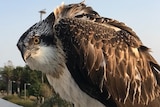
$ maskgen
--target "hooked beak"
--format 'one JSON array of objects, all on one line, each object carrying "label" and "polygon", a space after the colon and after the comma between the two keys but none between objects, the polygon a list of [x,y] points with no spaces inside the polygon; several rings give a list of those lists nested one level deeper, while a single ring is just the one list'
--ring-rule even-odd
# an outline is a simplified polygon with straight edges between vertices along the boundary
[{"label": "hooked beak", "polygon": [[17,44],[17,46],[21,53],[21,55],[24,61],[26,62],[26,60],[31,56],[31,52],[20,40]]}]

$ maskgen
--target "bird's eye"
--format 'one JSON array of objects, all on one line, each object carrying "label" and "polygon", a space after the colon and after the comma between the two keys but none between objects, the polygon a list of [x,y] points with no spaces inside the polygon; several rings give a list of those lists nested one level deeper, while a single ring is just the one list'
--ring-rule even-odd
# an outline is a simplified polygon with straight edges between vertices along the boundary
[{"label": "bird's eye", "polygon": [[35,45],[39,44],[40,42],[40,41],[39,37],[34,37],[33,41]]}]

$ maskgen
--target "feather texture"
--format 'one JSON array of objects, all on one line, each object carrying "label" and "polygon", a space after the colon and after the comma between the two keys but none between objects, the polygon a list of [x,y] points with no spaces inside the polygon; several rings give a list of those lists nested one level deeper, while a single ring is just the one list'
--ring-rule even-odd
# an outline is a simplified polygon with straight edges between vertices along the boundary
[{"label": "feather texture", "polygon": [[[114,29],[100,23],[95,22],[88,20],[84,20],[76,18],[65,18],[61,19],[57,25],[55,25],[55,30],[60,32],[56,32],[56,34],[62,41],[62,43],[66,42],[70,42],[70,47],[76,50],[74,54],[77,54],[80,60],[79,67],[79,69],[84,68],[80,72],[89,78],[90,78],[91,83],[98,87],[102,93],[104,89],[108,90],[109,94],[111,94],[115,101],[119,102],[121,106],[122,105],[141,105],[139,106],[147,105],[151,102],[159,97],[160,91],[160,87],[158,84],[151,67],[150,62],[156,63],[149,53],[148,49],[142,43],[137,36],[124,29],[121,28],[121,30],[117,31]],[[68,48],[64,50],[69,54],[69,49]],[[65,49],[65,44],[64,47]]]},{"label": "feather texture", "polygon": [[[21,52],[23,58],[28,64],[32,69],[40,70],[46,74],[50,83],[61,96],[63,98],[74,103],[76,107],[85,106],[90,103],[89,107],[93,105],[95,106],[99,105],[109,107],[160,107],[160,66],[150,54],[148,49],[141,41],[134,31],[123,23],[109,18],[102,17],[95,11],[90,7],[85,5],[84,2],[76,4],[71,4],[67,5],[63,4],[55,9],[45,20],[39,22],[34,25],[23,34],[17,44],[18,47]],[[38,39],[39,42],[35,44],[34,38]],[[73,90],[73,93],[70,91]],[[84,99],[81,98],[85,97]],[[82,99],[81,101],[78,100]]]}]

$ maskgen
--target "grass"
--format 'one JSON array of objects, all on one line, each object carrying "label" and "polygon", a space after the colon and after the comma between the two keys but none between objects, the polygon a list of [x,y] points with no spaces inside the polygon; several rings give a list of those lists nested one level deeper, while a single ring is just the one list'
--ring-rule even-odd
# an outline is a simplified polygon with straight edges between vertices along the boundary
[{"label": "grass", "polygon": [[47,98],[43,104],[39,104],[35,103],[37,102],[37,99],[33,96],[31,96],[25,100],[24,101],[24,97],[20,97],[16,95],[9,95],[2,98],[6,100],[7,100],[16,104],[20,105],[24,107],[73,107],[73,104],[67,102],[63,100],[59,97],[60,96],[56,94],[54,95],[50,98]]},{"label": "grass", "polygon": [[45,100],[45,102],[39,107],[73,107],[73,104],[70,103],[66,101],[61,99],[59,96],[60,95],[54,94],[53,96]]},{"label": "grass", "polygon": [[16,104],[20,105],[24,107],[37,107],[37,103],[36,105],[35,101],[28,99],[24,100],[24,99],[17,96],[11,95],[3,97],[3,99],[7,100]]}]

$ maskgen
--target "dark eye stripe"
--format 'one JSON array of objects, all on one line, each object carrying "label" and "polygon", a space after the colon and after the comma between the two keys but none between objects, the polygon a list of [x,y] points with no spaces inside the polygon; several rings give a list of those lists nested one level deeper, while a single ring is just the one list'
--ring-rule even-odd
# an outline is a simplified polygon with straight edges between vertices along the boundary
[{"label": "dark eye stripe", "polygon": [[48,36],[44,35],[41,35],[40,38],[40,40],[46,44],[47,45],[56,45],[57,39],[52,35],[46,35]]}]

